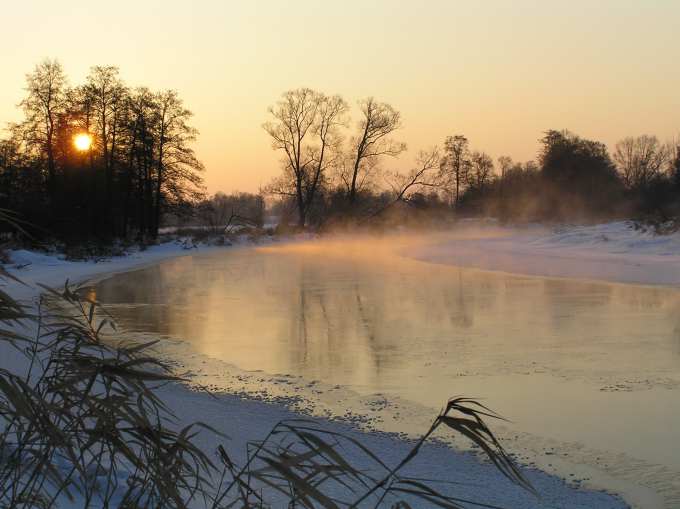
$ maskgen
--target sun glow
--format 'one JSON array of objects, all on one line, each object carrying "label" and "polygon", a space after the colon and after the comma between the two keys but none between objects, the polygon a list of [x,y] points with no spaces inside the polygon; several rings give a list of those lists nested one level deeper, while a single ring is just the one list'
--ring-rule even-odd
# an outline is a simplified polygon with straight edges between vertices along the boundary
[{"label": "sun glow", "polygon": [[92,137],[88,134],[82,133],[74,136],[74,145],[77,150],[82,151],[87,151],[91,147],[92,141]]}]

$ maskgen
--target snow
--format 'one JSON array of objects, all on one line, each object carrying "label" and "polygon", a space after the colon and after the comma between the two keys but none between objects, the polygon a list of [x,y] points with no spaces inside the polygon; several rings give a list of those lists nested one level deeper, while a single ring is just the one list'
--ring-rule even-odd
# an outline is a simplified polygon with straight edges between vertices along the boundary
[{"label": "snow", "polygon": [[[622,501],[602,492],[587,491],[568,486],[563,480],[537,470],[526,470],[527,476],[540,494],[541,498],[537,498],[507,480],[490,464],[481,462],[472,454],[454,452],[446,446],[433,443],[425,446],[404,473],[414,477],[442,480],[454,485],[439,487],[444,492],[491,505],[516,509],[531,508],[608,508],[615,509],[627,507]],[[287,410],[283,405],[249,400],[230,395],[221,395],[214,399],[205,394],[189,393],[185,388],[169,388],[163,396],[175,412],[180,411],[182,422],[189,422],[199,416],[202,421],[228,434],[231,439],[224,444],[228,454],[242,463],[245,459],[244,442],[262,438],[281,420],[301,417]],[[388,434],[360,432],[353,426],[335,421],[330,422],[314,419],[328,429],[345,434],[360,441],[375,453],[388,465],[396,465],[407,455],[413,443]],[[215,447],[209,436],[203,435],[205,447]],[[184,404],[190,399],[191,406]]]},{"label": "snow", "polygon": [[[96,261],[67,261],[63,255],[57,254],[52,254],[23,250],[15,250],[7,252],[11,263],[6,267],[9,273],[21,279],[25,286],[11,283],[11,294],[17,299],[30,299],[36,297],[39,291],[38,283],[54,287],[61,287],[67,279],[73,283],[83,282],[94,277],[126,271],[156,263],[168,258],[192,254],[192,250],[187,248],[183,242],[169,242],[152,246],[143,251],[137,250],[129,252],[126,256]],[[202,251],[209,249],[218,249],[203,247]]]},{"label": "snow", "polygon": [[680,232],[667,235],[657,235],[649,230],[636,229],[632,222],[622,221],[588,226],[566,226],[551,228],[535,225],[522,228],[507,228],[469,225],[463,230],[452,235],[441,236],[437,241],[406,250],[404,254],[422,261],[538,276],[604,280],[616,282],[675,286],[680,285]]},{"label": "snow", "polygon": [[[470,265],[474,267],[567,277],[608,277],[618,275],[625,281],[625,272],[633,272],[635,282],[680,284],[680,235],[661,237],[634,231],[629,223],[612,223],[598,226],[567,228],[555,231],[539,227],[524,229],[505,229],[496,227],[470,228],[464,233],[442,238],[437,242],[410,249],[406,254],[428,262]],[[623,501],[606,493],[584,490],[538,470],[527,469],[528,476],[541,495],[540,500],[507,481],[491,465],[481,462],[473,454],[457,452],[443,445],[433,443],[426,446],[409,469],[409,474],[418,477],[437,478],[462,484],[450,485],[457,495],[484,503],[516,508],[627,508]],[[282,419],[300,418],[284,404],[251,400],[229,394],[207,395],[178,384],[161,388],[161,396],[178,417],[180,426],[199,419],[231,438],[225,444],[228,453],[239,462],[246,456],[246,441],[261,439]],[[123,257],[100,261],[68,261],[59,256],[20,250],[11,251],[8,271],[26,283],[3,282],[3,290],[25,301],[35,300],[40,292],[39,283],[55,287],[62,286],[67,279],[76,283],[142,267],[173,257],[198,254],[219,249],[234,248],[200,246],[196,249],[188,249],[180,241],[151,247],[143,251],[134,251]],[[407,454],[412,444],[393,435],[360,431],[348,423],[316,419],[322,426],[358,438],[389,464],[395,464]],[[23,358],[4,345],[0,345],[0,367],[18,369]],[[207,450],[214,451],[219,439],[207,433],[199,436],[199,444]],[[606,270],[610,265],[616,270]]]}]

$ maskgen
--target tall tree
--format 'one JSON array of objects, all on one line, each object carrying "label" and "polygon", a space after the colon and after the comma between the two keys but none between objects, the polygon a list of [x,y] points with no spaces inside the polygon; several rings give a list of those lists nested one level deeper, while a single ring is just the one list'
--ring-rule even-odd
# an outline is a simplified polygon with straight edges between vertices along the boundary
[{"label": "tall tree", "polygon": [[54,198],[56,179],[55,148],[55,136],[58,117],[63,113],[65,104],[67,85],[67,80],[59,61],[46,59],[35,67],[34,71],[26,75],[26,85],[27,97],[19,103],[24,112],[25,119],[22,125],[25,138],[29,146],[37,150],[46,162],[47,172],[47,188],[50,199]]},{"label": "tall tree", "polygon": [[197,158],[190,145],[196,138],[198,131],[187,123],[192,116],[192,112],[184,107],[183,103],[175,91],[170,90],[157,94],[156,99],[157,110],[156,115],[157,151],[154,214],[152,228],[152,235],[157,236],[163,209],[171,205],[173,200],[177,201],[187,197],[187,193],[195,193],[201,185],[201,179],[197,173],[203,170],[203,166]]},{"label": "tall tree", "polygon": [[454,206],[458,206],[461,192],[469,179],[470,164],[469,143],[467,138],[462,135],[456,135],[447,137],[444,144],[444,153],[440,165],[440,169],[442,180],[451,197],[451,201]]},{"label": "tall tree", "polygon": [[678,142],[674,149],[674,156],[671,162],[670,171],[673,180],[677,189],[680,191],[680,142]]},{"label": "tall tree", "polygon": [[499,192],[501,201],[505,199],[505,180],[506,175],[513,166],[513,162],[511,157],[507,156],[499,156],[498,159],[498,166],[500,170]]},{"label": "tall tree", "polygon": [[613,163],[604,144],[596,141],[584,139],[568,131],[549,130],[541,141],[542,147],[539,157],[542,178],[553,187],[554,192],[559,192],[560,198],[572,200],[571,211],[576,212],[582,206],[582,211],[591,214],[607,213],[612,210],[622,186]]},{"label": "tall tree", "polygon": [[417,154],[415,165],[412,169],[405,173],[401,172],[396,172],[391,176],[390,185],[394,194],[394,199],[385,208],[393,203],[400,202],[409,203],[414,195],[421,193],[425,190],[438,188],[440,184],[438,172],[441,157],[437,146],[425,151],[421,151]]},{"label": "tall tree", "polygon": [[152,178],[154,155],[156,148],[155,128],[157,116],[157,105],[155,94],[146,87],[139,87],[132,92],[128,100],[128,111],[126,129],[125,129],[127,145],[126,163],[124,184],[125,194],[125,210],[123,222],[123,230],[127,233],[131,215],[135,217],[135,221],[140,235],[144,235],[151,230],[153,205],[152,198]]},{"label": "tall tree", "polygon": [[470,159],[471,165],[471,169],[469,177],[470,184],[477,189],[481,189],[488,185],[493,175],[494,166],[492,158],[484,152],[474,151],[471,155]]},{"label": "tall tree", "polygon": [[511,157],[507,156],[499,156],[498,159],[498,166],[500,170],[500,174],[501,180],[508,171],[513,165],[513,161]]},{"label": "tall tree", "polygon": [[[115,223],[112,219],[113,209],[114,162],[116,158],[116,151],[120,125],[125,105],[126,89],[118,77],[119,69],[114,66],[93,66],[86,80],[84,91],[87,108],[91,108],[87,114],[93,117],[96,128],[95,145],[100,150],[100,159],[105,175],[105,209],[108,216],[107,221],[111,229]],[[111,233],[116,234],[115,230]]]},{"label": "tall tree", "polygon": [[344,171],[341,175],[348,191],[348,199],[350,203],[355,203],[358,191],[377,165],[381,157],[386,156],[396,157],[406,149],[405,143],[395,141],[389,137],[401,127],[401,114],[388,104],[376,101],[372,96],[360,102],[361,117],[357,127],[357,133],[350,141],[351,166],[347,175]]},{"label": "tall tree", "polygon": [[[201,172],[203,167],[191,147],[198,133],[190,124],[191,114],[175,92],[155,93],[145,88],[130,91],[119,78],[117,68],[109,66],[93,67],[84,84],[73,88],[66,87],[66,79],[58,63],[45,60],[27,79],[27,95],[21,104],[26,119],[11,129],[11,138],[0,141],[0,208],[11,208],[52,234],[77,240],[83,237],[109,238],[135,231],[142,236],[157,235],[163,212],[180,210],[189,202],[197,202],[203,195]],[[77,147],[73,141],[83,132],[91,134],[93,144]]]},{"label": "tall tree", "polygon": [[656,136],[643,135],[636,137],[627,137],[616,144],[613,157],[622,178],[626,186],[631,189],[639,189],[647,186],[669,166],[673,156],[673,147],[669,144],[661,144]]},{"label": "tall tree", "polygon": [[272,139],[272,147],[283,152],[284,175],[271,190],[276,193],[293,197],[297,204],[299,226],[304,227],[307,221],[308,212],[318,194],[330,165],[337,155],[339,139],[338,127],[344,124],[344,117],[348,106],[340,96],[327,96],[306,87],[286,92],[275,106],[269,108],[270,113],[275,119],[262,125]]}]

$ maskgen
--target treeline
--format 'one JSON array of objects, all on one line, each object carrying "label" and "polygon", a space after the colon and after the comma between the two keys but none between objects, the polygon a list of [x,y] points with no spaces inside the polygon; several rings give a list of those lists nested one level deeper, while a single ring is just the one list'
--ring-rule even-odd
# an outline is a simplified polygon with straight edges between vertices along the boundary
[{"label": "treeline", "polygon": [[263,126],[271,138],[273,148],[281,153],[283,172],[267,188],[268,193],[278,196],[288,205],[286,221],[295,221],[300,226],[317,226],[349,222],[353,224],[395,216],[402,220],[410,216],[447,218],[464,215],[485,215],[507,220],[600,220],[643,215],[668,218],[680,215],[680,143],[662,143],[654,136],[627,138],[618,143],[612,157],[603,143],[585,139],[567,131],[549,130],[541,140],[537,160],[518,164],[505,155],[494,159],[485,152],[471,149],[469,140],[462,134],[446,137],[442,149],[434,148],[419,152],[411,169],[407,171],[391,171],[388,165],[406,150],[406,145],[394,138],[401,126],[400,113],[390,105],[370,98],[359,101],[356,120],[352,120],[348,103],[340,97],[302,88],[285,92],[277,103],[268,110],[272,119]]},{"label": "treeline", "polygon": [[498,173],[484,185],[468,184],[459,204],[460,211],[467,214],[492,216],[512,220],[526,220],[577,221],[619,218],[637,218],[663,222],[680,216],[680,143],[661,143],[656,137],[646,135],[626,138],[617,143],[612,157],[604,144],[582,138],[570,132],[550,130],[541,139],[537,164],[532,161],[523,164],[513,163],[509,157],[498,158]]},{"label": "treeline", "polygon": [[203,227],[218,233],[223,233],[231,227],[235,228],[244,226],[256,228],[262,228],[265,224],[266,206],[263,194],[240,192],[228,193],[218,192],[213,195],[195,202],[189,211],[184,209],[176,213],[168,213],[163,218],[164,224],[170,227]]},{"label": "treeline", "polygon": [[203,195],[201,172],[204,168],[191,147],[198,132],[189,124],[192,114],[174,91],[152,91],[145,87],[129,87],[119,77],[118,68],[110,66],[94,66],[83,84],[71,86],[59,62],[46,60],[26,76],[26,94],[20,105],[24,119],[8,128],[9,135],[0,141],[0,208],[15,212],[38,237],[54,236],[64,239],[131,237],[156,237],[163,214],[187,207]]},{"label": "treeline", "polygon": [[175,224],[201,224],[218,228],[236,220],[260,227],[267,216],[285,226],[314,227],[352,226],[377,222],[397,224],[412,220],[447,220],[463,216],[490,216],[505,220],[535,221],[594,220],[643,216],[663,220],[680,216],[680,145],[644,135],[620,140],[611,155],[604,144],[564,131],[551,130],[544,133],[536,161],[518,163],[506,156],[495,158],[473,147],[463,134],[446,137],[441,146],[418,151],[410,169],[398,172],[390,168],[408,149],[397,137],[402,124],[400,113],[390,105],[371,97],[360,101],[354,112],[343,98],[304,88],[288,91],[269,109],[270,121],[263,125],[282,161],[282,173],[258,195],[239,193],[206,198],[201,181],[202,166],[191,146],[198,133],[190,124],[191,114],[174,91],[155,92],[143,87],[130,87],[121,81],[116,67],[93,67],[82,85],[70,86],[61,66],[56,61],[44,61],[26,76],[26,94],[20,104],[24,119],[9,126],[7,137],[0,139],[0,208],[14,212],[38,236],[64,239],[156,238],[160,225],[169,219]]}]

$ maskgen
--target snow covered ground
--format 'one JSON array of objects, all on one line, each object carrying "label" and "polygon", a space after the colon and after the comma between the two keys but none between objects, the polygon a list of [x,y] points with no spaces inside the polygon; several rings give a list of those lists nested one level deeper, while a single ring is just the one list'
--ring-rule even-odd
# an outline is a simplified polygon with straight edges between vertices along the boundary
[{"label": "snow covered ground", "polygon": [[[79,283],[98,276],[130,270],[155,263],[168,258],[192,254],[194,250],[189,248],[181,242],[170,242],[153,246],[143,251],[137,250],[129,252],[126,256],[94,261],[68,261],[62,255],[23,250],[15,250],[8,253],[11,263],[5,267],[9,272],[22,280],[26,285],[19,285],[9,282],[11,295],[18,299],[31,299],[38,295],[40,289],[35,285],[39,283],[53,287],[62,287],[67,279],[72,283]],[[217,248],[201,248],[203,250]]]},{"label": "snow covered ground", "polygon": [[423,261],[530,275],[602,280],[626,283],[680,285],[680,232],[667,235],[656,235],[652,231],[636,229],[631,221],[623,221],[587,226],[566,226],[550,228],[538,225],[520,228],[505,228],[490,226],[479,227],[472,223],[460,232],[450,235],[443,235],[438,241],[406,250],[403,254]]},{"label": "snow covered ground", "polygon": [[[661,237],[634,230],[629,223],[611,223],[597,226],[564,228],[556,230],[539,227],[512,229],[493,227],[468,227],[465,232],[441,236],[438,241],[408,248],[405,254],[425,261],[539,275],[603,279],[650,284],[680,284],[680,234]],[[458,453],[440,445],[432,444],[425,447],[410,471],[414,476],[439,478],[460,483],[452,486],[461,497],[512,508],[627,508],[624,502],[605,493],[582,490],[559,479],[536,470],[529,470],[528,475],[541,495],[540,500],[508,482],[490,465],[481,463],[470,454]],[[232,395],[220,395],[216,398],[193,391],[181,385],[173,385],[163,389],[162,396],[179,417],[180,424],[198,419],[226,434],[231,439],[225,444],[229,454],[238,459],[244,458],[246,441],[262,438],[280,420],[298,416],[283,405],[243,399]],[[40,292],[37,282],[58,288],[67,280],[81,282],[149,265],[171,257],[199,254],[206,251],[229,248],[209,247],[188,250],[180,243],[169,243],[132,253],[127,256],[99,262],[70,262],[55,256],[25,251],[10,251],[10,272],[23,280],[27,285],[5,282],[2,289],[27,302],[36,298]],[[390,464],[397,463],[409,450],[410,444],[391,435],[360,432],[348,424],[320,421],[331,429],[353,434]],[[0,345],[0,367],[17,369],[22,358]],[[205,435],[202,445],[212,451],[216,445],[214,436]],[[639,506],[649,507],[644,501]]]}]

